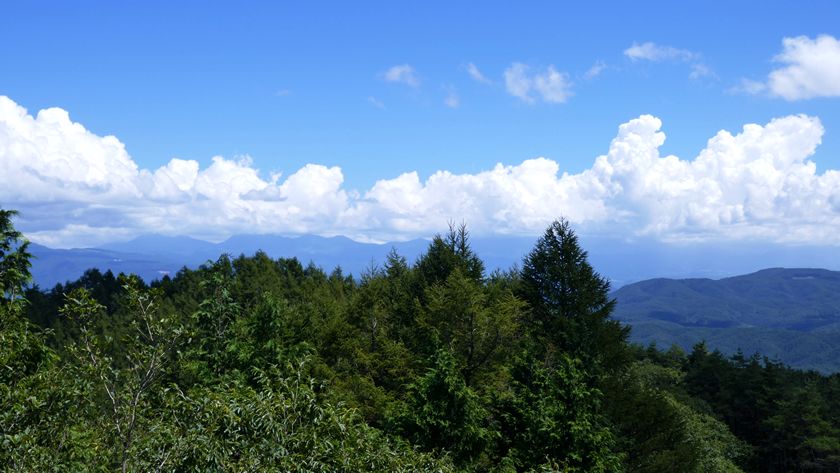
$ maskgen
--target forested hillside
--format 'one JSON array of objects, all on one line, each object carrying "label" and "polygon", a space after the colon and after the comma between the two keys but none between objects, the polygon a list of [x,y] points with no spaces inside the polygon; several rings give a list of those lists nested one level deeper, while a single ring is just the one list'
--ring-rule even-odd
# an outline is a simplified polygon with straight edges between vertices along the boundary
[{"label": "forested hillside", "polygon": [[358,278],[300,263],[296,258],[270,258],[264,253],[220,257],[196,270],[186,269],[147,284],[138,278],[90,269],[81,279],[44,290],[29,286],[29,248],[12,224],[13,212],[0,210],[0,284],[4,288],[0,318],[0,463],[7,471],[418,471],[739,472],[836,471],[840,466],[840,377],[793,370],[758,355],[726,357],[699,343],[689,355],[677,347],[661,350],[627,343],[630,330],[612,317],[616,302],[609,297],[609,283],[594,270],[567,221],[555,221],[524,258],[521,268],[488,274],[463,225],[435,238],[414,262],[394,252]]},{"label": "forested hillside", "polygon": [[817,370],[826,374],[840,371],[840,272],[817,269],[794,269],[772,268],[745,275],[717,280],[705,279],[654,279],[624,286],[611,294],[618,302],[614,317],[634,327],[633,340],[646,344],[654,340],[667,345],[677,343],[686,350],[702,340],[731,355],[741,349],[748,353],[759,351],[794,367]]}]

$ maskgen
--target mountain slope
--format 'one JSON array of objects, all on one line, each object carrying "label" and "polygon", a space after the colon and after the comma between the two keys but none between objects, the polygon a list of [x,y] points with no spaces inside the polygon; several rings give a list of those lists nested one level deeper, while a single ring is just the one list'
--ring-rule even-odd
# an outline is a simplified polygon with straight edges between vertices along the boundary
[{"label": "mountain slope", "polygon": [[78,279],[86,269],[98,268],[103,272],[110,270],[116,274],[121,272],[137,274],[147,281],[159,278],[168,273],[174,273],[185,265],[193,265],[193,259],[176,255],[129,253],[98,249],[52,249],[41,245],[31,244],[30,251],[36,258],[32,263],[32,273],[34,282],[42,288],[52,288],[55,284]]},{"label": "mountain slope", "polygon": [[611,293],[620,302],[616,317],[630,323],[658,320],[686,327],[707,327],[711,328],[752,327],[800,331],[840,331],[840,272],[817,269],[791,269],[773,268],[746,275],[717,280],[705,279],[656,279],[630,284]]},{"label": "mountain slope", "polygon": [[631,284],[612,292],[618,303],[614,317],[633,327],[631,340],[645,344],[655,341],[661,348],[676,343],[687,351],[697,342],[706,339],[708,346],[732,355],[740,349],[748,355],[757,351],[766,356],[775,357],[796,368],[813,369],[826,373],[840,371],[840,272],[817,269],[794,269],[772,268],[745,275],[717,280],[705,279],[654,279]]}]

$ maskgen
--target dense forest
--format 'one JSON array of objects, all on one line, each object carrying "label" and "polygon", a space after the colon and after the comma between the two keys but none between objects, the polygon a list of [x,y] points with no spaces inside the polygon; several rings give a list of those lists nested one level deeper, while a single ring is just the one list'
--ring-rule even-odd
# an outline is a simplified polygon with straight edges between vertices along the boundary
[{"label": "dense forest", "polygon": [[288,258],[271,259],[265,254],[229,256],[148,284],[136,277],[90,269],[80,279],[48,289],[32,288],[26,239],[13,226],[14,211],[0,211],[0,466],[6,471],[407,471],[555,472],[840,472],[840,376],[794,370],[758,354],[727,357],[699,342],[688,355],[676,345],[666,349],[627,343],[630,329],[613,319],[609,281],[594,271],[567,220],[551,223],[519,267],[488,274],[463,225],[434,238],[425,253],[411,263],[394,251],[357,278]]}]

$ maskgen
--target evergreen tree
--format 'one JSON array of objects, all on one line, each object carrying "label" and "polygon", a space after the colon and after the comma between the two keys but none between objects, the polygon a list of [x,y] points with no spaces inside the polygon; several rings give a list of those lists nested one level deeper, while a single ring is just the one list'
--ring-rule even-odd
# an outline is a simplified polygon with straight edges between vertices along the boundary
[{"label": "evergreen tree", "polygon": [[466,224],[462,224],[457,228],[450,222],[448,233],[444,236],[436,235],[433,239],[426,253],[418,258],[415,268],[426,287],[436,284],[443,284],[449,276],[456,268],[460,270],[464,276],[474,281],[480,281],[484,275],[484,263],[471,248],[469,242],[469,233],[466,229]]},{"label": "evergreen tree", "polygon": [[432,366],[424,376],[408,387],[409,397],[406,409],[397,415],[395,423],[400,433],[427,451],[442,451],[451,452],[456,464],[462,467],[478,457],[484,449],[490,436],[490,432],[486,427],[485,412],[481,407],[478,398],[466,384],[456,369],[454,356],[446,349],[440,347],[433,356]]},{"label": "evergreen tree", "polygon": [[512,461],[519,472],[535,468],[549,460],[564,467],[563,471],[576,472],[611,472],[620,470],[620,456],[614,452],[615,437],[608,427],[606,419],[601,413],[601,392],[589,386],[589,376],[582,368],[580,361],[561,354],[551,368],[537,360],[530,351],[510,367],[511,375],[510,394],[501,396],[496,400],[494,412],[499,424],[498,428],[501,436],[498,456]]},{"label": "evergreen tree", "polygon": [[561,219],[553,222],[538,241],[535,247],[525,258],[521,275],[523,299],[530,304],[530,310],[526,316],[533,333],[548,355],[554,351],[566,353],[571,357],[583,360],[588,368],[600,366],[610,369],[625,365],[630,360],[625,344],[631,330],[610,317],[617,301],[609,298],[610,282],[593,270],[587,259],[587,252],[582,249],[575,234],[567,220]]},{"label": "evergreen tree", "polygon": [[427,289],[428,305],[420,315],[420,328],[434,333],[442,343],[451,347],[459,369],[467,385],[471,387],[493,384],[487,378],[499,375],[501,364],[508,362],[516,341],[520,338],[519,323],[525,304],[508,290],[492,292],[484,285],[467,278],[456,267],[443,284],[437,284]]}]

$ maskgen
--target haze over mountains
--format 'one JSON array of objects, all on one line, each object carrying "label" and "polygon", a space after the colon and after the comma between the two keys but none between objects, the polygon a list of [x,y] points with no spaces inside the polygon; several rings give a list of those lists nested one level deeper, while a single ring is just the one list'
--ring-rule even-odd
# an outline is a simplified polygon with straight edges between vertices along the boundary
[{"label": "haze over mountains", "polygon": [[[42,288],[77,279],[87,269],[96,267],[103,271],[135,273],[148,281],[176,272],[183,266],[194,268],[225,253],[237,256],[241,254],[251,255],[260,249],[272,257],[296,257],[304,264],[311,262],[329,272],[339,265],[345,274],[361,275],[373,261],[381,264],[393,247],[412,264],[428,246],[428,240],[423,239],[379,244],[358,242],[339,236],[330,238],[308,235],[293,238],[275,235],[235,235],[219,244],[182,236],[145,235],[130,241],[110,243],[94,248],[64,250],[33,244],[32,251],[38,258],[33,264],[33,277]],[[594,269],[611,280],[613,289],[635,282],[656,278],[706,278],[717,279],[750,273],[770,267],[817,267],[840,271],[840,248],[831,246],[820,247],[755,244],[751,242],[741,243],[680,245],[648,240],[627,241],[614,238],[583,236],[579,237]],[[472,237],[469,242],[483,260],[488,271],[510,268],[514,264],[521,264],[522,259],[534,246],[537,236]]]}]

